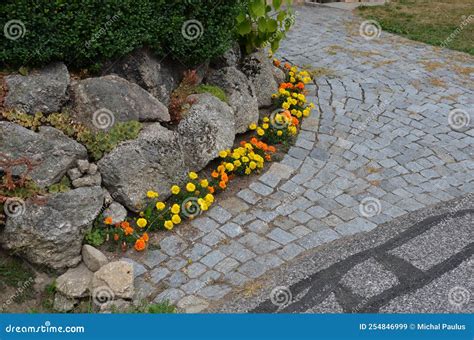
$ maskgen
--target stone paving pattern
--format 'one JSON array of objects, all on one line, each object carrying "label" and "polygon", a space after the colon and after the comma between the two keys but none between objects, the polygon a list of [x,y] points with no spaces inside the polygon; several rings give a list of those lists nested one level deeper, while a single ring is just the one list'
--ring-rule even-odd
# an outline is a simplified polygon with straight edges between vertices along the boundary
[{"label": "stone paving pattern", "polygon": [[[342,237],[372,230],[380,224],[415,210],[474,192],[474,130],[472,126],[462,132],[452,130],[448,123],[448,113],[455,108],[471,110],[474,103],[472,78],[458,72],[459,68],[474,66],[473,59],[460,53],[437,49],[383,32],[378,39],[367,41],[358,34],[358,21],[349,12],[326,8],[307,7],[298,12],[297,25],[282,44],[279,54],[294,64],[330,70],[332,74],[318,76],[307,97],[319,106],[319,112],[304,121],[301,132],[295,144],[281,162],[273,164],[268,171],[236,196],[223,201],[188,226],[182,226],[161,241],[159,250],[150,250],[135,266],[137,299],[150,298],[156,302],[167,300],[186,311],[199,312],[234,289],[241,287],[304,252]],[[363,296],[369,297],[398,283],[394,275],[379,275],[385,271],[376,260],[370,258],[363,268],[369,268],[368,279],[383,279],[374,291],[363,287],[351,287]],[[374,217],[361,215],[360,203],[367,198],[381,203]],[[428,61],[436,61],[442,65],[428,71]],[[351,273],[343,281],[351,286]],[[430,263],[419,263],[421,269]],[[329,296],[327,305],[334,303]]]}]

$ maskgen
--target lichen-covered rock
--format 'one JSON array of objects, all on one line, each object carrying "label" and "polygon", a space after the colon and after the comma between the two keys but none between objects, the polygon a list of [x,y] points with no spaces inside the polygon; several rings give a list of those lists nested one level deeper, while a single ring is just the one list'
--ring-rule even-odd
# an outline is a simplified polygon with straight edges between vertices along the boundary
[{"label": "lichen-covered rock", "polygon": [[67,99],[66,91],[70,81],[67,67],[62,63],[53,63],[42,69],[33,71],[29,74],[25,76],[19,75],[10,75],[5,78],[8,91],[5,100],[5,106],[8,108],[15,108],[30,114],[41,112],[46,114],[60,111],[61,108]]},{"label": "lichen-covered rock", "polygon": [[217,69],[225,67],[233,66],[236,67],[239,63],[241,59],[242,55],[240,47],[238,43],[235,43],[230,49],[223,54],[215,58],[211,61],[210,66]]},{"label": "lichen-covered rock", "polygon": [[133,265],[124,261],[114,261],[116,262],[111,262],[103,266],[97,271],[94,274],[92,282],[92,295],[95,300],[99,300],[99,294],[108,291],[112,298],[117,298],[130,299],[133,297],[134,289]]},{"label": "lichen-covered rock", "polygon": [[82,262],[79,266],[70,269],[56,279],[56,290],[66,298],[79,298],[88,296],[90,293],[93,274]]},{"label": "lichen-covered rock", "polygon": [[186,164],[195,171],[203,169],[210,161],[218,156],[219,151],[228,149],[232,147],[234,142],[235,131],[234,115],[232,109],[226,104],[209,93],[189,96],[194,103],[187,113],[185,118],[179,123],[177,131],[179,133]]},{"label": "lichen-covered rock", "polygon": [[178,134],[163,127],[159,123],[155,123],[142,130],[137,139],[124,142],[100,160],[98,164],[99,170],[102,175],[102,181],[114,199],[134,211],[139,211],[144,206],[145,193],[149,190],[155,190],[161,194],[161,198],[166,199],[171,185],[183,183],[189,170],[185,164]]},{"label": "lichen-covered rock", "polygon": [[53,309],[58,312],[64,313],[69,312],[74,309],[75,305],[77,304],[77,300],[72,298],[70,298],[60,293],[56,293],[54,298]]},{"label": "lichen-covered rock", "polygon": [[97,271],[98,270],[104,265],[108,263],[108,259],[107,258],[102,252],[95,248],[91,246],[86,244],[87,245],[83,245],[82,252],[82,256],[84,263],[89,270],[93,272]]},{"label": "lichen-covered rock", "polygon": [[143,48],[140,48],[113,65],[110,72],[115,73],[133,83],[137,84],[147,91],[164,104],[168,106],[171,93],[179,84],[183,76],[185,69],[181,64],[166,59],[159,61],[155,58],[151,52]]},{"label": "lichen-covered rock", "polygon": [[249,123],[250,124],[258,121],[259,114],[258,109],[258,104],[254,87],[244,74],[235,67],[224,67],[224,68],[211,72],[207,79],[207,83],[221,87],[225,92],[227,96],[229,105],[234,109],[235,124],[236,133],[242,133],[248,130]]},{"label": "lichen-covered rock", "polygon": [[94,129],[101,129],[105,130],[111,128],[115,122],[121,122],[133,120],[144,121],[169,121],[170,118],[167,107],[145,90],[139,86],[115,75],[108,75],[103,77],[91,78],[78,81],[72,82],[71,89],[73,100],[72,115],[77,119],[87,126]]},{"label": "lichen-covered rock", "polygon": [[[38,163],[29,176],[41,187],[46,187],[60,181],[67,171],[75,165],[77,159],[83,158],[87,158],[87,151],[85,147],[71,139],[55,128],[49,127],[40,127],[39,132],[35,132],[13,123],[2,121],[0,123],[0,151],[9,157],[16,158],[25,157]],[[14,169],[14,174],[18,174],[25,169]]]},{"label": "lichen-covered rock", "polygon": [[47,196],[45,202],[41,204],[30,200],[26,201],[22,214],[15,216],[8,217],[4,228],[0,232],[0,242],[1,246],[25,258],[32,263],[43,265],[56,269],[61,269],[77,265],[81,259],[81,251],[83,238],[86,231],[91,228],[92,223],[101,210],[104,198],[102,189],[98,187],[90,187],[88,188],[81,188],[62,193]]},{"label": "lichen-covered rock", "polygon": [[97,172],[93,175],[87,175],[76,179],[72,181],[72,184],[74,188],[85,187],[100,186],[101,184],[101,174]]},{"label": "lichen-covered rock", "polygon": [[278,85],[274,77],[274,67],[270,59],[265,55],[265,51],[260,50],[245,57],[242,64],[242,70],[246,75],[254,86],[259,108],[268,107],[272,105],[272,95],[278,91]]}]

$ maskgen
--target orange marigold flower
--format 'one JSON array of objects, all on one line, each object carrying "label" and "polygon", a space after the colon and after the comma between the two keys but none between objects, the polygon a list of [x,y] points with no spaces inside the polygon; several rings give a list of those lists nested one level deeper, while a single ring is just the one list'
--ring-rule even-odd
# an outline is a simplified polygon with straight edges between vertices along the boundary
[{"label": "orange marigold flower", "polygon": [[129,222],[125,221],[124,221],[123,222],[122,221],[120,225],[123,229],[127,228],[130,228],[130,226]]},{"label": "orange marigold flower", "polygon": [[221,189],[225,189],[226,187],[226,182],[225,181],[221,181],[219,182],[219,186]]},{"label": "orange marigold flower", "polygon": [[213,186],[209,186],[208,189],[208,190],[212,195],[215,191],[215,190]]},{"label": "orange marigold flower", "polygon": [[224,173],[225,171],[225,167],[223,165],[219,165],[217,168],[217,171],[220,173]]},{"label": "orange marigold flower", "polygon": [[218,172],[214,170],[211,175],[213,178],[218,178],[219,177],[219,173]]},{"label": "orange marigold flower", "polygon": [[104,220],[104,224],[109,225],[111,225],[113,223],[112,218],[113,217],[106,217]]},{"label": "orange marigold flower", "polygon": [[146,242],[150,241],[149,240],[149,235],[145,232],[144,234],[143,232],[142,239]]},{"label": "orange marigold flower", "polygon": [[287,69],[291,69],[291,66],[287,61],[284,65],[285,68]]},{"label": "orange marigold flower", "polygon": [[240,144],[243,148],[244,147],[246,143],[245,139],[244,141],[241,141]]},{"label": "orange marigold flower", "polygon": [[133,228],[129,227],[125,228],[124,231],[125,235],[129,235],[133,234],[134,230]]},{"label": "orange marigold flower", "polygon": [[296,117],[292,117],[292,124],[296,126],[298,126],[299,122],[299,121]]},{"label": "orange marigold flower", "polygon": [[302,88],[303,90],[305,86],[304,83],[300,82],[297,84],[296,83],[296,87],[302,90]]},{"label": "orange marigold flower", "polygon": [[224,172],[221,176],[221,180],[225,182],[228,182],[228,175],[225,173]]},{"label": "orange marigold flower", "polygon": [[271,161],[271,156],[269,155],[265,155],[265,159],[268,161]]},{"label": "orange marigold flower", "polygon": [[251,144],[252,144],[256,145],[258,142],[258,140],[254,137],[250,140]]},{"label": "orange marigold flower", "polygon": [[119,235],[118,234],[114,234],[113,238],[114,238],[115,241],[118,241],[119,239]]},{"label": "orange marigold flower", "polygon": [[144,239],[140,238],[136,240],[135,245],[136,246],[134,246],[137,251],[143,251],[146,247],[146,243]]},{"label": "orange marigold flower", "polygon": [[268,152],[269,151],[273,153],[276,152],[276,148],[273,146],[269,146],[268,148]]},{"label": "orange marigold flower", "polygon": [[274,65],[277,67],[279,67],[281,63],[282,62],[276,59],[274,61]]}]

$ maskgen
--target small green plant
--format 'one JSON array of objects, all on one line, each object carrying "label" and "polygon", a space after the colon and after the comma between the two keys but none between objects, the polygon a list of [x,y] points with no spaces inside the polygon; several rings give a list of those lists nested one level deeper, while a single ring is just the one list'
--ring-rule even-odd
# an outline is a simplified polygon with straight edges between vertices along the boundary
[{"label": "small green plant", "polygon": [[116,313],[143,314],[143,313],[148,314],[172,314],[176,313],[176,307],[168,302],[170,301],[165,301],[158,303],[154,303],[150,304],[145,301],[141,301],[137,306],[131,307],[125,310],[119,310],[112,305],[112,313]]},{"label": "small green plant", "polygon": [[209,93],[216,97],[222,101],[227,103],[227,97],[225,93],[220,87],[211,85],[203,84],[200,85],[195,88],[196,93]]},{"label": "small green plant", "polygon": [[71,183],[68,177],[66,176],[64,176],[59,183],[54,184],[48,187],[48,192],[51,193],[63,193],[69,191],[71,188]]},{"label": "small green plant", "polygon": [[97,228],[93,228],[93,229],[86,233],[85,236],[84,241],[85,243],[90,245],[96,247],[100,246],[105,243],[106,239],[104,232]]},{"label": "small green plant", "polygon": [[282,0],[273,0],[271,5],[267,5],[265,0],[247,0],[244,11],[237,16],[237,32],[240,37],[240,43],[247,53],[252,53],[257,49],[265,46],[269,44],[272,50],[275,51],[279,48],[279,44],[293,24],[294,18],[291,8],[292,0],[286,0],[286,9],[282,9]]}]

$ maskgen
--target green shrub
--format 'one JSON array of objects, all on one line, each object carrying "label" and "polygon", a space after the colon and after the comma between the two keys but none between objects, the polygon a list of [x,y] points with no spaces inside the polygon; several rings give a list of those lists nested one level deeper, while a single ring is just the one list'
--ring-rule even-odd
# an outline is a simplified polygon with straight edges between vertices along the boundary
[{"label": "green shrub", "polygon": [[286,8],[282,7],[283,0],[273,0],[271,5],[267,5],[265,0],[245,0],[244,10],[237,16],[237,31],[240,36],[240,44],[248,54],[259,48],[269,45],[274,52],[278,49],[280,41],[285,37],[286,33],[294,23],[294,17],[290,7],[292,2],[291,0],[286,0]]},{"label": "green shrub", "polygon": [[[70,67],[88,67],[107,60],[114,60],[141,46],[149,46],[159,56],[164,56],[170,52],[173,57],[187,64],[197,64],[207,59],[221,54],[229,48],[235,39],[234,34],[235,20],[242,7],[242,1],[223,0],[216,4],[215,0],[190,1],[186,0],[106,0],[102,1],[90,0],[77,0],[73,1],[61,0],[3,0],[0,6],[0,22],[11,37],[0,41],[0,60],[10,67],[43,65],[52,61],[63,61]],[[187,37],[196,37],[196,39],[187,39],[182,31],[187,32]],[[197,20],[199,24],[193,24],[188,20]]]}]

